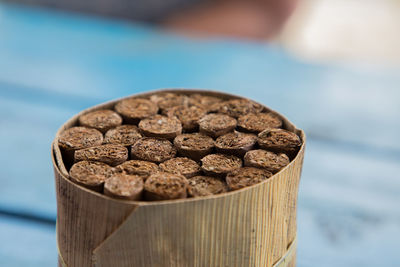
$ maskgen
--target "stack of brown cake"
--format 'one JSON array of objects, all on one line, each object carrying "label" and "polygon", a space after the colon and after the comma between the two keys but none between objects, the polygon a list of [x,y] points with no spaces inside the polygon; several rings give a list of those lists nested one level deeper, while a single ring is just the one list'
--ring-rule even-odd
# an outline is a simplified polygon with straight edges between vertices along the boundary
[{"label": "stack of brown cake", "polygon": [[285,129],[280,117],[263,106],[250,100],[240,98],[227,100],[218,97],[199,94],[156,93],[147,98],[130,98],[122,100],[115,105],[113,110],[97,110],[79,116],[79,125],[65,130],[58,139],[58,144],[63,154],[63,160],[69,171],[69,177],[72,181],[85,187],[116,198],[135,200],[160,200],[207,196],[240,189],[266,180],[286,166],[295,156],[301,145],[301,139],[294,133]]}]

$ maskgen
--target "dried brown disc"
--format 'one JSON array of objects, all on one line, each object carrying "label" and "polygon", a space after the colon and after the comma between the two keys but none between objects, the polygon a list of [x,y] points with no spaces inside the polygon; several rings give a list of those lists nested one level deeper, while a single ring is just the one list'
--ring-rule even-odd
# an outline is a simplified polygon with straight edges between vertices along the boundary
[{"label": "dried brown disc", "polygon": [[192,132],[197,130],[198,128],[198,121],[201,117],[205,115],[207,111],[203,108],[198,106],[176,106],[174,107],[169,109],[167,113],[168,117],[173,117],[175,116],[181,121],[183,130],[187,132]]},{"label": "dried brown disc", "polygon": [[192,177],[199,174],[201,170],[199,165],[193,160],[185,157],[176,157],[178,158],[173,158],[169,160],[165,161],[159,165],[159,166],[162,171],[171,173],[180,174],[188,178]]},{"label": "dried brown disc", "polygon": [[207,107],[209,108],[207,109],[209,113],[218,113],[219,109],[223,104],[225,102],[218,102],[213,104]]},{"label": "dried brown disc", "polygon": [[202,171],[208,175],[216,176],[220,176],[221,177],[230,172],[242,166],[242,161],[241,159],[237,157],[232,155],[218,154],[210,154],[201,159],[202,165],[201,167]]},{"label": "dried brown disc", "polygon": [[104,142],[104,143],[109,144],[117,144],[125,146],[129,146],[134,144],[137,140],[141,138],[142,136],[137,126],[131,125],[122,125],[112,129],[108,130],[105,135]]},{"label": "dried brown disc", "polygon": [[234,100],[229,100],[221,103],[219,106],[218,112],[237,118],[243,115],[245,115],[251,113],[259,113],[263,110],[263,106],[253,101],[246,99],[232,99]]},{"label": "dried brown disc", "polygon": [[118,165],[124,162],[128,159],[128,151],[126,147],[119,145],[109,144],[105,144],[107,145],[103,145],[82,149],[75,151],[75,160],[76,162],[84,160],[89,161],[96,161],[105,163],[114,166]]},{"label": "dried brown disc", "polygon": [[176,149],[170,141],[164,139],[150,138],[142,138],[137,141],[131,148],[131,154],[132,158],[137,159],[149,161],[158,163],[175,157],[176,153]]},{"label": "dried brown disc", "polygon": [[280,171],[284,167],[289,164],[289,157],[285,154],[282,153],[278,154],[265,150],[259,149],[257,150],[252,150],[247,152],[244,157],[245,166],[252,167],[263,168],[273,173]]},{"label": "dried brown disc", "polygon": [[263,169],[256,168],[250,167],[243,167],[232,172],[227,175],[226,180],[228,186],[230,190],[236,190],[256,184],[268,179],[268,178],[272,176],[272,173],[267,170]]},{"label": "dried brown disc", "polygon": [[82,115],[79,117],[79,121],[80,125],[97,129],[103,133],[112,128],[122,124],[122,120],[121,116],[117,113],[111,110],[99,110],[91,112]]},{"label": "dried brown disc", "polygon": [[72,127],[62,132],[58,140],[58,144],[61,149],[68,150],[75,150],[95,146],[101,145],[103,142],[103,136],[101,132],[97,130],[92,128],[82,127]]},{"label": "dried brown disc", "polygon": [[282,152],[287,154],[292,157],[296,154],[300,147],[302,142],[298,135],[292,132],[282,129],[267,129],[259,134],[258,137],[259,138],[258,143],[260,147],[269,150],[276,152]]},{"label": "dried brown disc", "polygon": [[231,131],[235,128],[237,123],[236,119],[233,118],[227,115],[221,114],[208,114],[204,116],[199,120],[199,132],[210,136],[215,138],[219,136],[227,133]]},{"label": "dried brown disc", "polygon": [[221,179],[215,177],[207,176],[196,176],[189,179],[188,191],[188,195],[192,197],[196,197],[207,196],[223,193],[228,191],[228,188],[226,182]]},{"label": "dried brown disc", "polygon": [[181,156],[187,157],[195,160],[199,160],[208,154],[211,153],[214,146],[214,140],[209,136],[197,133],[193,133],[189,134],[182,134],[177,136],[174,140],[174,144],[178,151]]},{"label": "dried brown disc", "polygon": [[69,172],[70,179],[75,182],[81,185],[96,191],[98,192],[102,192],[104,183],[105,180],[113,175],[115,172],[114,168],[104,163],[100,162],[81,161],[74,164],[71,168]]},{"label": "dried brown disc", "polygon": [[158,110],[158,106],[154,103],[148,99],[136,98],[129,98],[120,101],[116,104],[115,109],[118,113],[122,115],[125,123],[136,124],[142,119],[153,115],[157,114]]},{"label": "dried brown disc", "polygon": [[253,134],[243,133],[235,131],[221,136],[216,139],[215,144],[217,152],[231,154],[235,155],[242,156],[248,151],[253,148],[257,141],[257,136]]},{"label": "dried brown disc", "polygon": [[198,106],[202,107],[208,111],[209,111],[211,106],[213,106],[218,103],[221,103],[223,100],[221,98],[217,97],[204,95],[198,94],[194,94],[189,96],[189,100],[188,102],[190,106]]},{"label": "dried brown disc", "polygon": [[147,179],[144,186],[145,194],[145,200],[157,200],[176,199],[187,198],[187,193],[188,181],[183,175],[164,172],[158,172],[160,173],[153,174]]},{"label": "dried brown disc", "polygon": [[182,105],[187,106],[188,99],[187,96],[179,94],[171,93],[159,93],[152,95],[150,98],[150,100],[157,104],[163,114],[166,114],[167,110],[173,107]]},{"label": "dried brown disc", "polygon": [[130,175],[135,175],[139,176],[144,180],[145,180],[152,174],[159,172],[159,168],[158,165],[152,162],[145,161],[139,160],[129,160],[116,167],[117,172],[123,172]]},{"label": "dried brown disc", "polygon": [[119,173],[114,175],[110,178],[105,181],[104,188],[104,194],[115,198],[131,200],[140,200],[142,197],[142,193],[144,188],[144,184],[143,180],[140,176],[134,175],[130,175],[122,173]]},{"label": "dried brown disc", "polygon": [[282,120],[276,115],[272,113],[266,113],[252,114],[253,113],[245,115],[239,117],[238,120],[238,128],[244,131],[256,133],[258,133],[266,129],[273,128],[278,128],[282,127]]},{"label": "dried brown disc", "polygon": [[180,121],[175,117],[169,117],[161,115],[153,115],[155,116],[140,120],[139,127],[143,135],[151,137],[156,137],[160,138],[173,139],[182,132],[182,125]]}]

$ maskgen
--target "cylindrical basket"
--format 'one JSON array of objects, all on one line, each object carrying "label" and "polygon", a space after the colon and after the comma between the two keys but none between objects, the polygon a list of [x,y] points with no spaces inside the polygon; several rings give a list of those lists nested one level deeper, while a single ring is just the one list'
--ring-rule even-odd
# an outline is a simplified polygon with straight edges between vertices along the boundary
[{"label": "cylindrical basket", "polygon": [[[302,145],[296,157],[282,170],[263,182],[246,188],[209,197],[150,202],[118,200],[87,189],[70,181],[62,159],[62,155],[57,143],[58,136],[66,129],[78,124],[78,117],[85,113],[99,109],[112,108],[119,99],[86,110],[69,119],[58,131],[52,148],[53,164],[55,175],[57,202],[57,240],[59,252],[59,266],[152,266],[181,266],[186,267],[199,266],[281,266],[295,266],[296,242],[296,211],[298,187],[301,173],[306,139],[303,131],[297,128],[285,118],[278,114],[282,119],[284,128],[297,134],[302,140]],[[176,92],[188,94],[198,93],[230,99],[241,97],[219,92],[196,90],[162,90],[162,92]],[[135,95],[144,98],[156,91]]]}]

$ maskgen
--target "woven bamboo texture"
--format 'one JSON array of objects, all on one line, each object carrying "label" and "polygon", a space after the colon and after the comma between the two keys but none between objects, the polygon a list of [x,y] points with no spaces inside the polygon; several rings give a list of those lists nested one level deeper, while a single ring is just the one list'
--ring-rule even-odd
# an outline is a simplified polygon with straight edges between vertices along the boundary
[{"label": "woven bamboo texture", "polygon": [[[247,188],[210,197],[165,201],[156,201],[150,202],[117,200],[89,190],[71,182],[62,160],[62,156],[55,140],[53,144],[53,162],[55,175],[57,199],[57,237],[60,256],[59,266],[184,266],[262,266],[271,267],[278,263],[283,262],[280,266],[295,266],[295,247],[291,247],[290,259],[282,260],[296,236],[296,209],[298,188],[303,161],[305,145],[305,134],[282,116],[284,127],[296,133],[302,138],[303,144],[298,154],[292,162],[268,180]],[[190,90],[178,92],[193,93],[204,93],[229,99],[239,97],[217,92]],[[63,125],[57,134],[56,139],[63,130],[77,124],[79,113]],[[102,108],[112,108],[117,100],[83,111],[83,113]],[[151,93],[136,95],[145,96]],[[167,90],[173,93],[177,90]]]}]

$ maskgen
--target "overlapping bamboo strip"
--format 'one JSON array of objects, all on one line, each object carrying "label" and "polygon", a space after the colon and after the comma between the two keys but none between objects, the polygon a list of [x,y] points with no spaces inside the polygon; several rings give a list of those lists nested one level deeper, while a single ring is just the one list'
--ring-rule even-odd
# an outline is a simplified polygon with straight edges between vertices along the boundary
[{"label": "overlapping bamboo strip", "polygon": [[[53,145],[53,162],[55,174],[57,199],[57,234],[60,257],[59,266],[65,266],[231,266],[265,266],[270,267],[279,262],[279,266],[295,266],[295,244],[291,246],[296,237],[296,211],[297,195],[305,148],[305,134],[282,116],[285,128],[298,134],[304,142],[296,157],[282,170],[264,182],[239,190],[209,197],[153,202],[117,200],[89,190],[70,181],[56,141]],[[62,126],[57,134],[56,139],[63,130],[76,125],[79,115],[98,109],[112,108],[117,100],[89,109],[75,116]],[[189,94],[200,93],[229,99],[237,96],[216,92],[193,90],[181,90],[177,92]],[[136,95],[142,97],[155,93],[154,92]],[[178,90],[166,90],[174,93]]]}]

